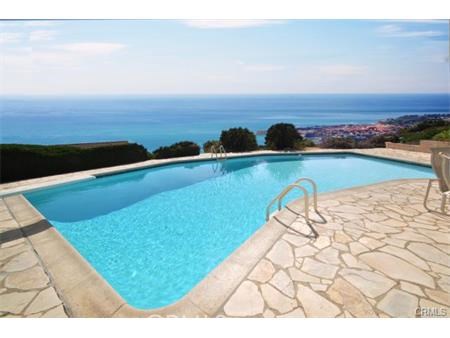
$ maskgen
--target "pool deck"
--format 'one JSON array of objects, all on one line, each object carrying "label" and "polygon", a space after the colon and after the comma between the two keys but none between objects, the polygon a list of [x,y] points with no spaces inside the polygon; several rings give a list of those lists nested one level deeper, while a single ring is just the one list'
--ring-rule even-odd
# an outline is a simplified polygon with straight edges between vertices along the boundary
[{"label": "pool deck", "polygon": [[[450,315],[450,216],[438,213],[439,197],[434,189],[430,197],[431,212],[424,209],[422,203],[427,181],[422,179],[392,181],[330,193],[319,194],[319,211],[325,222],[313,212],[311,225],[320,235],[314,238],[302,215],[302,199],[296,200],[272,218],[180,301],[161,309],[148,311],[135,309],[128,305],[107,283],[20,193],[31,189],[85,179],[93,179],[98,175],[180,161],[180,159],[156,161],[30,180],[0,185],[4,195],[0,200],[0,317],[437,317]],[[429,164],[429,154],[387,149],[365,149],[351,152],[424,164]],[[210,157],[206,154],[195,158],[205,159]]]}]

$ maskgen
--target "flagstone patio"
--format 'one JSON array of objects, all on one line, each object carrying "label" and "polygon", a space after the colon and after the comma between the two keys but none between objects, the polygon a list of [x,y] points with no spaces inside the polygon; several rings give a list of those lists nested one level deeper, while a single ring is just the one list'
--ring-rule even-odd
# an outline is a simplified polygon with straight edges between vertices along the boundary
[{"label": "flagstone patio", "polygon": [[[276,227],[266,225],[263,230],[271,236],[255,235],[230,257],[233,265],[222,264],[183,300],[164,309],[149,311],[130,310],[88,264],[79,264],[79,259],[60,250],[71,246],[55,236],[53,231],[47,237],[49,223],[41,222],[42,216],[19,195],[0,198],[0,317],[128,316],[199,316],[222,317],[441,317],[450,315],[450,216],[439,214],[439,194],[433,189],[430,198],[430,212],[422,206],[427,180],[398,180],[319,195],[319,215],[312,213],[312,226],[319,235],[316,239],[302,216],[302,201],[298,200],[289,205],[287,211],[277,214],[270,223],[276,223]],[[408,152],[381,149],[375,151],[365,150],[360,153],[386,157],[408,158]],[[83,283],[95,281],[95,288],[87,290],[78,283],[80,273],[90,276]],[[416,154],[412,161],[429,163],[429,154]],[[88,302],[100,294],[94,307]]]},{"label": "flagstone patio", "polygon": [[50,277],[28,239],[24,236],[12,214],[3,199],[0,199],[0,317],[67,317],[67,313]]},{"label": "flagstone patio", "polygon": [[[218,316],[247,317],[413,317],[450,314],[450,235],[449,231],[450,217],[435,213],[426,212],[422,204],[425,181],[414,180],[409,182],[396,182],[373,186],[356,193],[344,194],[335,199],[319,200],[320,213],[328,221],[323,224],[318,216],[312,224],[319,234],[318,239],[310,238],[313,232],[300,215],[295,220],[239,286],[225,304]],[[295,209],[301,205],[297,202],[290,208]],[[438,199],[431,203],[438,209]]]}]

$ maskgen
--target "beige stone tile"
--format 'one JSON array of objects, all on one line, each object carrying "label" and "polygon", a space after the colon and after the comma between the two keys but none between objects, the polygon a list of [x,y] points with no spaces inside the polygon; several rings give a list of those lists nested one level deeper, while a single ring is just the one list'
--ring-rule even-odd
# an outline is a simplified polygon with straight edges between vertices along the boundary
[{"label": "beige stone tile", "polygon": [[246,317],[258,315],[263,313],[264,309],[264,301],[258,289],[257,285],[249,281],[244,281],[238,288],[225,305],[224,307],[224,311],[226,315],[234,317]]},{"label": "beige stone tile", "polygon": [[8,293],[0,294],[0,312],[4,312],[14,314],[20,314],[36,295],[38,291],[29,291],[25,292],[12,292]]},{"label": "beige stone tile", "polygon": [[341,310],[334,304],[325,298],[309,288],[299,284],[298,287],[297,298],[301,304],[307,317],[335,317],[341,313]]},{"label": "beige stone tile", "polygon": [[426,262],[409,251],[404,249],[393,246],[388,245],[380,249],[380,251],[386,252],[386,253],[394,255],[405,260],[405,261],[410,263],[423,270],[428,270],[430,269],[427,263]]},{"label": "beige stone tile", "polygon": [[295,251],[295,256],[296,258],[300,258],[308,256],[312,256],[316,254],[316,253],[320,251],[316,248],[312,246],[307,244],[297,248],[293,251]]},{"label": "beige stone tile", "polygon": [[318,261],[308,258],[306,258],[302,266],[302,271],[311,275],[317,276],[318,277],[330,279],[334,277],[338,268],[339,267],[337,267],[333,265],[322,263]]},{"label": "beige stone tile", "polygon": [[331,286],[327,292],[331,300],[336,303],[341,305],[343,309],[351,313],[355,317],[376,317],[376,314],[372,307],[361,292],[346,281],[338,277]]},{"label": "beige stone tile", "polygon": [[367,265],[363,263],[358,259],[354,256],[350,254],[346,253],[344,253],[343,255],[342,253],[342,258],[347,266],[351,268],[354,268],[367,270],[371,270],[371,268]]},{"label": "beige stone tile", "polygon": [[436,290],[425,289],[425,293],[429,296],[428,297],[437,302],[445,305],[450,306],[450,297],[449,293],[444,291]]},{"label": "beige stone tile", "polygon": [[60,305],[48,311],[44,314],[43,313],[42,318],[66,318],[68,317],[64,310],[63,306],[61,305]]},{"label": "beige stone tile", "polygon": [[304,318],[305,316],[305,315],[304,311],[300,308],[296,308],[296,309],[292,311],[282,315],[276,316],[279,318]]},{"label": "beige stone tile", "polygon": [[396,282],[388,278],[377,273],[368,271],[353,269],[343,269],[338,273],[346,280],[361,291],[365,295],[372,298],[375,298],[385,293],[393,287],[396,283]]},{"label": "beige stone tile", "polygon": [[392,289],[378,304],[377,307],[384,312],[394,317],[415,317],[417,308],[419,303],[417,297],[405,292],[396,289]]},{"label": "beige stone tile", "polygon": [[272,277],[275,272],[275,268],[273,266],[271,262],[265,259],[262,259],[253,270],[248,277],[251,280],[257,281],[261,283],[265,283],[269,281]]},{"label": "beige stone tile", "polygon": [[354,242],[349,244],[350,248],[350,253],[351,251],[352,255],[358,255],[362,253],[367,252],[370,250],[359,242]]},{"label": "beige stone tile", "polygon": [[283,240],[278,240],[273,247],[266,257],[273,263],[282,267],[285,268],[293,266],[294,262],[294,255],[291,246],[287,242]]},{"label": "beige stone tile", "polygon": [[5,287],[10,288],[23,290],[34,289],[41,289],[45,287],[49,284],[49,279],[42,267],[38,265],[34,267],[27,270],[22,271],[8,274],[5,280]]},{"label": "beige stone tile", "polygon": [[446,266],[450,265],[450,256],[430,245],[423,243],[412,243],[407,246],[407,249],[426,260],[429,261]]},{"label": "beige stone tile", "polygon": [[420,287],[414,284],[402,281],[400,283],[400,288],[405,291],[409,293],[414,294],[421,297],[425,295],[420,288]]},{"label": "beige stone tile", "polygon": [[261,291],[264,299],[267,304],[270,308],[275,310],[281,313],[286,313],[292,310],[298,306],[297,301],[293,299],[286,296],[272,286],[268,284],[262,284],[261,287]]},{"label": "beige stone tile", "polygon": [[22,253],[21,253],[13,258],[7,263],[3,266],[2,271],[9,272],[13,272],[22,271],[30,268],[38,263],[37,259],[34,253],[30,251],[26,251]]},{"label": "beige stone tile", "polygon": [[431,277],[420,269],[394,256],[384,253],[372,252],[374,253],[366,253],[359,256],[362,261],[368,265],[392,278],[409,281],[433,288],[435,284],[432,277]]},{"label": "beige stone tile", "polygon": [[299,282],[303,282],[320,283],[320,278],[313,276],[307,274],[300,270],[292,267],[288,269],[289,273],[290,276],[293,281]]},{"label": "beige stone tile", "polygon": [[277,289],[286,295],[291,298],[295,297],[295,290],[293,282],[286,272],[283,270],[279,270],[273,277],[270,281],[269,283]]},{"label": "beige stone tile", "polygon": [[332,247],[328,247],[324,249],[321,252],[316,255],[316,258],[322,262],[334,265],[338,265],[342,262],[339,258],[339,251],[336,249]]},{"label": "beige stone tile", "polygon": [[30,305],[26,309],[24,314],[27,315],[45,311],[61,304],[61,301],[53,288],[50,287],[40,292]]}]

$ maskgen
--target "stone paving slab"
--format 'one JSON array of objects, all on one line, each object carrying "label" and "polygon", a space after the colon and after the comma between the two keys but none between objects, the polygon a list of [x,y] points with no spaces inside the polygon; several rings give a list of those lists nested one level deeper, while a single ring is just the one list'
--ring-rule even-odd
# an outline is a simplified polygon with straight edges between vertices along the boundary
[{"label": "stone paving slab", "polygon": [[8,207],[3,199],[0,199],[0,208],[8,216],[0,220],[0,317],[49,317],[53,318],[68,317],[62,301],[55,288],[48,274],[28,239],[21,231],[18,224],[10,212]]}]

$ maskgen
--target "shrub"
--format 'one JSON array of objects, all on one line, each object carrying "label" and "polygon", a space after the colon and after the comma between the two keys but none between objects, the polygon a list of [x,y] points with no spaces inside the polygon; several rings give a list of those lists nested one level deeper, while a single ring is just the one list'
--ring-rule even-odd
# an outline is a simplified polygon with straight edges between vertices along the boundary
[{"label": "shrub", "polygon": [[355,148],[356,146],[356,141],[353,139],[349,137],[331,137],[322,140],[321,145],[322,148],[343,149],[348,149]]},{"label": "shrub", "polygon": [[148,152],[143,146],[136,144],[126,144],[83,148],[75,146],[64,145],[52,146],[13,144],[2,144],[0,148],[1,165],[0,178],[0,182],[6,182],[46,176],[118,165],[133,163],[149,159]]},{"label": "shrub", "polygon": [[442,141],[450,141],[450,127],[449,129],[442,131],[434,136],[433,139],[433,140]]},{"label": "shrub", "polygon": [[313,147],[317,146],[315,144],[312,140],[307,139],[304,139],[296,141],[295,146],[294,144],[294,149],[297,150],[302,150],[306,148],[307,147]]},{"label": "shrub", "polygon": [[419,143],[420,140],[429,140],[434,138],[434,137],[442,132],[444,132],[450,128],[450,122],[445,120],[427,120],[420,123],[412,127],[404,129],[400,132],[400,136],[401,142],[406,143]]},{"label": "shrub", "polygon": [[400,141],[399,137],[396,135],[377,135],[366,140],[358,142],[357,146],[359,147],[357,148],[384,148],[386,142],[395,142],[395,143]]},{"label": "shrub", "polygon": [[278,123],[271,126],[266,133],[265,142],[270,149],[275,150],[294,149],[296,142],[303,139],[293,124],[282,123]]},{"label": "shrub", "polygon": [[203,150],[206,154],[207,153],[211,152],[211,147],[214,146],[217,151],[220,145],[220,141],[216,140],[209,140],[203,144]]},{"label": "shrub", "polygon": [[176,158],[174,157],[192,156],[199,155],[200,151],[200,147],[197,144],[190,141],[182,141],[168,146],[164,146],[159,148],[154,151],[155,158],[157,159]]},{"label": "shrub", "polygon": [[255,134],[246,128],[230,128],[232,129],[222,131],[220,138],[220,141],[226,150],[232,152],[237,152],[252,151],[257,149],[258,147]]}]

